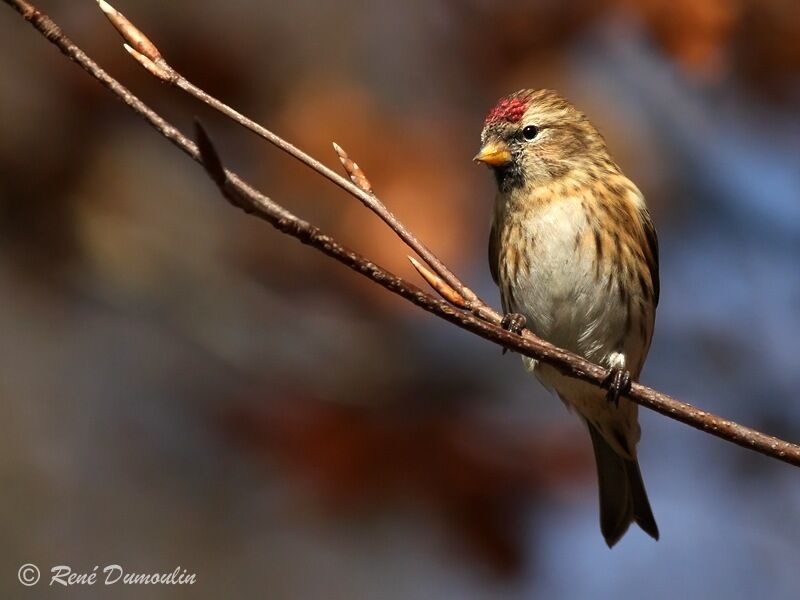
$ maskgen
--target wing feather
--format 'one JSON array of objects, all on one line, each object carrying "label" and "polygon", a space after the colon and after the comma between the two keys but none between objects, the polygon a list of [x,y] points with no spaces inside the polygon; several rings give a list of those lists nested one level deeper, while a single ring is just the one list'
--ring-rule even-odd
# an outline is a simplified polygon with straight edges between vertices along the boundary
[{"label": "wing feather", "polygon": [[494,223],[492,223],[491,232],[490,232],[488,248],[488,258],[491,275],[495,284],[499,286],[498,270],[499,268],[499,240],[496,231],[496,227]]},{"label": "wing feather", "polygon": [[654,300],[654,307],[658,305],[660,294],[659,267],[659,255],[658,240],[656,231],[648,211],[643,211],[642,216],[642,222],[648,248],[647,265],[649,269],[653,288]]}]

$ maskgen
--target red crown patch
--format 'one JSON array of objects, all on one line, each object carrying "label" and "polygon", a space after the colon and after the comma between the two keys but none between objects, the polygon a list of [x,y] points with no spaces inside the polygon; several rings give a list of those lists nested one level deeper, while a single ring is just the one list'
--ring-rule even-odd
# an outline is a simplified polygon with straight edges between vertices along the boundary
[{"label": "red crown patch", "polygon": [[488,114],[485,120],[485,124],[500,121],[504,121],[514,123],[520,120],[528,108],[528,102],[519,98],[512,97],[502,99]]}]

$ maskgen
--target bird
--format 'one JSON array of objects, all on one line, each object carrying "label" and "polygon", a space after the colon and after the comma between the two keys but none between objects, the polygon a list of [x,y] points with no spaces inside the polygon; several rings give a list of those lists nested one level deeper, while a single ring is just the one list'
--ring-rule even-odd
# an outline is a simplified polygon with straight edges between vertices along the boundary
[{"label": "bird", "polygon": [[543,339],[610,370],[604,389],[566,376],[553,367],[523,356],[524,366],[586,423],[595,455],[599,493],[600,530],[609,548],[615,546],[633,522],[657,541],[659,532],[642,478],[636,449],[641,435],[637,405],[625,397],[631,382],[638,380],[651,343],[660,291],[657,235],[643,195],[611,157],[604,138],[584,114],[554,90],[523,89],[500,99],[484,119],[480,151],[473,159],[490,167],[497,185],[488,250],[490,270],[501,296],[504,328],[519,332],[524,327]]}]

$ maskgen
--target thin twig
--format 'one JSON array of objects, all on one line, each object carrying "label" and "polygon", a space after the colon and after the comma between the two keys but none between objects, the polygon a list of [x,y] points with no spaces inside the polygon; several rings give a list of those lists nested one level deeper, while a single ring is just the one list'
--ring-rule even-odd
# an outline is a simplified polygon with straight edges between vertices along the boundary
[{"label": "thin twig", "polygon": [[[233,204],[265,220],[279,230],[315,248],[375,282],[429,312],[481,337],[553,366],[566,375],[600,386],[608,375],[608,371],[575,355],[536,338],[523,337],[510,332],[473,314],[460,310],[412,285],[344,246],[251,187],[230,171],[225,170],[207,135],[199,127],[197,134],[202,150],[104,71],[67,37],[53,21],[24,0],[2,0],[11,6],[66,55],[99,81],[161,134],[197,162],[204,164],[206,171]],[[800,466],[800,446],[773,437],[706,412],[639,384],[633,384],[628,396],[631,400],[667,416],[728,441],[796,466]]]}]

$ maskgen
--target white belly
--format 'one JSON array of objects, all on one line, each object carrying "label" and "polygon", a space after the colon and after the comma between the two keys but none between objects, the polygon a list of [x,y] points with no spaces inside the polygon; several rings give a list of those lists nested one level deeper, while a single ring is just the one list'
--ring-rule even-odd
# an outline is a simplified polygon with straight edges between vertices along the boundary
[{"label": "white belly", "polygon": [[514,289],[509,309],[526,317],[528,326],[534,333],[556,345],[576,353],[592,361],[606,364],[610,356],[616,352],[625,353],[625,331],[630,328],[627,305],[622,305],[616,281],[609,269],[601,263],[599,269],[593,231],[577,199],[567,199],[531,213],[527,216],[525,228],[532,238],[533,250],[528,271],[519,271],[517,280],[511,283]]}]

